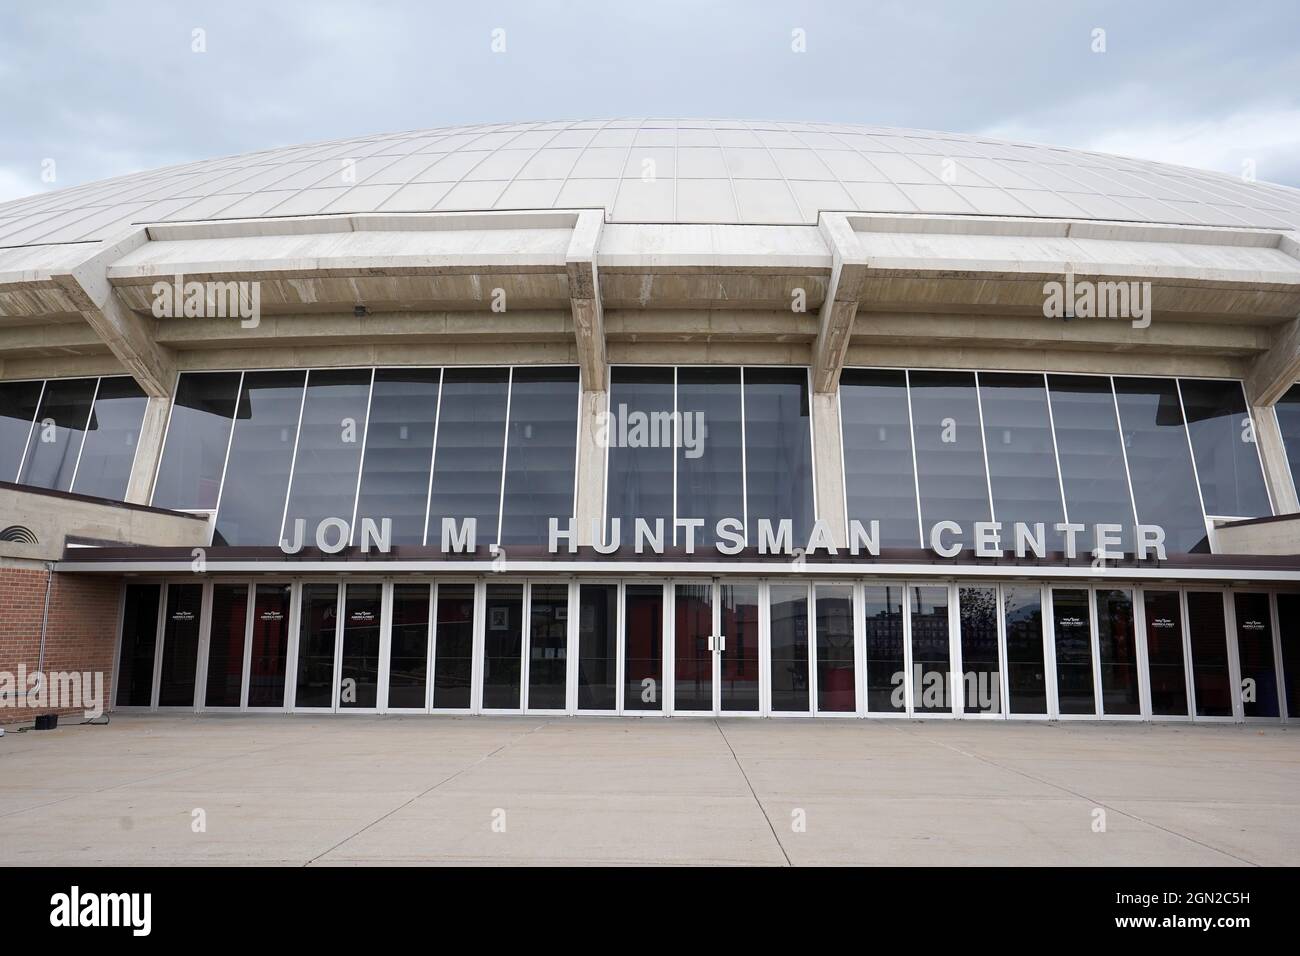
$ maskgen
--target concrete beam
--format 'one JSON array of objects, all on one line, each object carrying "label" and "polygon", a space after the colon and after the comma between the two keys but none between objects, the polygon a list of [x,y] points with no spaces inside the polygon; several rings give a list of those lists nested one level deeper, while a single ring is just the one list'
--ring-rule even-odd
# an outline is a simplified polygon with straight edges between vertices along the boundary
[{"label": "concrete beam", "polygon": [[818,393],[834,393],[838,386],[867,274],[867,263],[847,218],[840,214],[822,214],[819,218],[819,227],[832,253],[832,272],[828,289],[821,308],[818,335],[814,346],[812,376],[814,391]]},{"label": "concrete beam", "polygon": [[1246,377],[1247,394],[1252,405],[1261,406],[1273,406],[1300,378],[1300,316],[1280,327],[1274,335],[1272,345],[1265,353],[1254,360]]},{"label": "concrete beam", "polygon": [[837,547],[847,547],[847,517],[843,476],[842,442],[838,394],[817,392],[811,397],[811,405],[818,519],[825,522]]},{"label": "concrete beam", "polygon": [[169,398],[151,396],[148,400],[139,433],[134,465],[124,499],[127,503],[148,504],[150,500],[154,481],[162,450],[170,406]]},{"label": "concrete beam", "polygon": [[[599,522],[604,513],[606,464],[606,451],[600,427],[607,406],[609,394],[607,390],[584,390],[581,395],[577,456],[577,489],[575,507],[575,520],[578,545],[593,545],[593,522]],[[625,541],[631,529],[623,529]]]},{"label": "concrete beam", "polygon": [[1273,408],[1256,406],[1251,409],[1257,440],[1266,479],[1271,494],[1275,515],[1300,513],[1300,505],[1285,446]]},{"label": "concrete beam", "polygon": [[606,355],[604,321],[597,267],[597,252],[603,224],[603,214],[600,210],[580,213],[575,224],[566,256],[566,264],[575,334],[584,389],[591,391],[605,391],[609,370]]},{"label": "concrete beam", "polygon": [[155,397],[169,396],[175,378],[176,368],[174,355],[155,341],[152,325],[119,302],[107,276],[108,266],[148,242],[146,229],[137,228],[115,242],[105,243],[94,255],[67,271],[52,273],[50,278],[72,301],[90,326],[148,394]]}]

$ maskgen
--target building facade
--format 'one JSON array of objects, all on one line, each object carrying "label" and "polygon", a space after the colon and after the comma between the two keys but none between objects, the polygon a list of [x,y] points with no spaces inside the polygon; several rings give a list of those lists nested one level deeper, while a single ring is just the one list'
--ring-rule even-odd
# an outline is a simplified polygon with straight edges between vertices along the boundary
[{"label": "building facade", "polygon": [[1300,714],[1300,190],[1146,162],[941,133],[814,124],[633,120],[452,128],[294,147],[124,177],[0,205],[0,668],[12,677],[1,720],[86,709],[53,693],[60,680],[102,681],[105,708],[213,712],[506,713],[1273,721]]}]

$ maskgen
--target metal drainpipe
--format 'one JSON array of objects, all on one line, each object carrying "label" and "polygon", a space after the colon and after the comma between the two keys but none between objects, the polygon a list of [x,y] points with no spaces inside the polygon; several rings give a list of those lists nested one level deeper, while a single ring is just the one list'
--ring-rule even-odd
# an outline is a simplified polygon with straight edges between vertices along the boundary
[{"label": "metal drainpipe", "polygon": [[47,578],[47,583],[41,627],[38,664],[38,672],[44,673],[44,664],[49,605],[52,582],[52,576],[53,562],[46,562]]}]

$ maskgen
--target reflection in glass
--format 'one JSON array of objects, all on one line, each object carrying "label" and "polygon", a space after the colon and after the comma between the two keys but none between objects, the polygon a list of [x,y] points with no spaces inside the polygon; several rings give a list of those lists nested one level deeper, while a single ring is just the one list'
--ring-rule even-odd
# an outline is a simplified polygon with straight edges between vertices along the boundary
[{"label": "reflection in glass", "polygon": [[990,520],[989,499],[981,426],[974,374],[963,372],[910,372],[909,377],[920,502],[925,538],[928,545],[933,524],[942,520],[956,521],[962,528],[964,542],[973,541],[973,523]]},{"label": "reflection in glass", "polygon": [[380,647],[381,601],[382,588],[380,584],[347,584],[345,588],[344,617],[340,677],[340,707],[370,709],[377,706]]},{"label": "reflection in glass", "polygon": [[1281,593],[1276,596],[1277,603],[1285,695],[1289,715],[1300,716],[1300,593]]},{"label": "reflection in glass", "polygon": [[1096,714],[1093,677],[1089,597],[1087,589],[1052,589],[1053,622],[1054,627],[1058,700],[1058,709],[1060,714]]},{"label": "reflection in glass", "polygon": [[213,510],[217,507],[222,476],[239,395],[241,374],[237,372],[185,373],[180,375],[167,429],[166,438],[152,498],[152,506],[172,509]]},{"label": "reflection in glass", "polygon": [[868,585],[864,587],[867,709],[873,712],[906,712],[906,674],[901,587]]},{"label": "reflection in glass", "polygon": [[625,589],[624,689],[623,710],[658,711],[662,709],[664,602],[663,585],[629,585]]},{"label": "reflection in glass", "polygon": [[921,546],[905,371],[845,369],[841,376],[840,405],[847,511],[849,520],[859,520],[868,530],[873,519],[880,522],[880,547],[885,548],[915,548]]},{"label": "reflection in glass", "polygon": [[216,583],[213,588],[204,707],[239,707],[241,702],[247,615],[248,586],[243,584],[232,585]]},{"label": "reflection in glass", "polygon": [[38,409],[35,425],[27,442],[27,450],[18,483],[47,489],[70,491],[98,380],[90,379],[48,380]]},{"label": "reflection in glass", "polygon": [[148,400],[142,388],[129,376],[101,378],[71,491],[81,494],[119,500],[125,497],[131,475],[141,426]]},{"label": "reflection in glass", "polygon": [[158,705],[162,707],[192,707],[195,702],[199,636],[203,586],[197,583],[189,584],[170,584],[167,589],[167,604],[163,627],[164,634]]},{"label": "reflection in glass", "polygon": [[513,371],[504,491],[501,542],[505,544],[545,544],[548,540],[549,520],[555,517],[564,528],[574,512],[578,386],[578,368],[560,367],[556,368],[520,368]]},{"label": "reflection in glass", "polygon": [[[359,542],[362,519],[369,518],[380,528],[384,517],[392,520],[392,544],[422,545],[441,375],[440,369],[377,369],[371,397],[353,542]],[[440,544],[440,536],[432,542]]]},{"label": "reflection in glass", "polygon": [[161,586],[157,584],[129,584],[125,590],[120,648],[115,694],[117,706],[150,706],[152,701],[153,676]]},{"label": "reflection in glass", "polygon": [[713,653],[710,647],[710,637],[712,633],[712,584],[678,584],[674,586],[675,602],[674,709],[678,711],[713,711]]},{"label": "reflection in glass", "polygon": [[[437,585],[436,597],[437,609],[435,640],[433,707],[437,709],[467,709],[471,707],[471,695],[475,599],[474,584],[442,584]],[[501,613],[509,614],[508,610],[498,613],[498,623]]]},{"label": "reflection in glass", "polygon": [[392,625],[390,638],[388,708],[423,709],[425,705],[429,639],[430,588],[427,584],[395,583],[393,587]]},{"label": "reflection in glass", "polygon": [[1217,516],[1259,517],[1272,515],[1258,450],[1254,425],[1247,409],[1242,383],[1235,381],[1181,379],[1179,384],[1206,513]]},{"label": "reflection in glass", "polygon": [[17,480],[20,464],[33,428],[33,422],[42,391],[43,381],[0,382],[0,481],[13,482]]},{"label": "reflection in glass", "polygon": [[1274,407],[1277,423],[1282,436],[1293,482],[1296,487],[1300,487],[1300,384],[1292,386]]},{"label": "reflection in glass", "polygon": [[1029,586],[1009,586],[1004,588],[1008,711],[1012,714],[1047,714],[1047,688],[1044,658],[1043,623],[1040,588]]},{"label": "reflection in glass", "polygon": [[674,464],[672,415],[674,408],[674,369],[659,367],[616,367],[610,369],[607,498],[606,513],[607,523],[619,518],[623,542],[633,541],[634,518],[643,518],[653,531],[656,517],[663,519],[666,542],[671,540],[673,521],[673,472]]},{"label": "reflection in glass", "polygon": [[579,590],[578,642],[579,646],[578,679],[578,710],[613,711],[617,705],[617,626],[618,586],[613,584],[581,584]]},{"label": "reflection in glass", "polygon": [[521,684],[523,605],[522,584],[486,586],[486,619],[482,707],[489,709],[519,709],[521,705]]},{"label": "reflection in glass", "polygon": [[338,584],[308,583],[302,586],[301,617],[299,632],[296,692],[296,707],[301,708],[329,708],[333,706],[334,666],[336,644]]},{"label": "reflection in glass", "polygon": [[723,711],[750,712],[759,710],[759,605],[757,584],[726,584],[721,586],[721,631],[724,641],[720,662],[720,706]]},{"label": "reflection in glass", "polygon": [[1256,592],[1235,592],[1234,600],[1238,652],[1242,684],[1243,712],[1245,717],[1276,717],[1280,716],[1278,687],[1274,662],[1273,633],[1269,594]]},{"label": "reflection in glass", "polygon": [[[741,373],[739,368],[683,367],[677,370],[677,406],[680,416],[682,440],[677,451],[677,518],[682,519],[703,519],[704,525],[695,533],[696,547],[709,546],[716,540],[715,529],[717,522],[725,517],[744,521],[743,478]],[[689,426],[698,441],[694,449],[685,446],[686,430]],[[750,516],[749,543],[757,543],[755,516]],[[684,546],[684,531],[676,531],[675,544]]]},{"label": "reflection in glass", "polygon": [[756,540],[757,520],[765,518],[775,524],[782,519],[792,519],[794,544],[798,546],[806,545],[813,525],[813,486],[810,415],[807,370],[803,368],[745,368],[744,373],[745,457],[747,504],[751,541]]},{"label": "reflection in glass", "polygon": [[1009,552],[1016,545],[1010,527],[1016,521],[1032,526],[1041,522],[1045,527],[1045,543],[1049,551],[1063,550],[1062,536],[1053,529],[1064,517],[1045,382],[1043,375],[1001,373],[979,373],[978,380],[995,517],[1004,527],[1001,546]]},{"label": "reflection in glass", "polygon": [[534,584],[531,589],[530,610],[528,687],[527,707],[534,710],[563,710],[566,706],[568,602],[568,586],[564,584]]},{"label": "reflection in glass", "polygon": [[912,588],[911,624],[913,709],[915,713],[951,712],[951,703],[948,696],[951,664],[950,659],[948,610],[949,594],[947,586],[917,586]]},{"label": "reflection in glass", "polygon": [[1188,591],[1187,605],[1194,696],[1197,716],[1232,716],[1233,712],[1223,597],[1219,592],[1202,592]]},{"label": "reflection in glass", "polygon": [[809,685],[808,593],[805,585],[774,584],[769,586],[770,624],[771,710],[775,712],[808,712],[810,708]]},{"label": "reflection in glass", "polygon": [[817,585],[814,589],[816,620],[817,706],[818,712],[840,712],[851,713],[856,710],[853,594],[851,585]]},{"label": "reflection in glass", "polygon": [[1188,712],[1183,650],[1182,619],[1179,592],[1146,590],[1144,595],[1147,649],[1152,710],[1154,716],[1186,716]]},{"label": "reflection in glass", "polygon": [[1096,594],[1102,713],[1106,715],[1136,715],[1140,713],[1137,647],[1132,592],[1125,589],[1098,589]]},{"label": "reflection in glass", "polygon": [[427,541],[432,546],[440,545],[444,518],[454,519],[459,525],[469,518],[475,519],[477,543],[481,546],[497,540],[507,405],[509,369],[449,368],[444,370],[427,528]]},{"label": "reflection in glass", "polygon": [[[248,696],[248,707],[280,707],[285,706],[291,602],[291,584],[258,584],[255,588]],[[333,649],[332,639],[327,653],[332,671]],[[329,612],[332,618],[333,606],[329,604]],[[330,600],[334,592],[329,590]]]},{"label": "reflection in glass", "polygon": [[998,630],[998,614],[997,591],[995,587],[959,587],[959,598],[962,680],[960,686],[962,697],[961,701],[965,713],[1001,714],[1001,675]]}]

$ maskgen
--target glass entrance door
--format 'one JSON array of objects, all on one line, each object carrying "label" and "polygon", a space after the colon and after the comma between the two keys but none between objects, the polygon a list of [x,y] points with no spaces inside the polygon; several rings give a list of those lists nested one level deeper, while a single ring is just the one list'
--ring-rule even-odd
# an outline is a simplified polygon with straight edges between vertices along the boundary
[{"label": "glass entrance door", "polygon": [[758,713],[760,706],[759,630],[759,591],[756,583],[679,583],[674,584],[674,611],[673,712],[684,714]]}]

